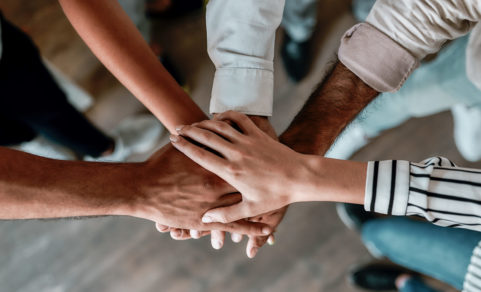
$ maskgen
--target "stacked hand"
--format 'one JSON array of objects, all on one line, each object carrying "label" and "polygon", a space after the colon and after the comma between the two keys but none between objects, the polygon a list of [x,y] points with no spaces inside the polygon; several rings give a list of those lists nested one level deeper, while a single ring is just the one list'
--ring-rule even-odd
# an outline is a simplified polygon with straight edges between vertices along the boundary
[{"label": "stacked hand", "polygon": [[[251,220],[262,218],[261,222],[267,223],[266,219],[274,229],[282,218],[284,214],[286,206],[303,195],[298,193],[303,188],[298,185],[310,177],[309,164],[304,155],[300,154],[281,144],[275,139],[257,126],[249,117],[236,112],[230,111],[215,117],[214,120],[208,120],[188,126],[178,127],[178,135],[171,136],[172,144],[180,151],[204,168],[214,173],[238,190],[242,195],[242,202],[228,206],[216,208],[206,213],[201,220],[205,223],[219,222],[228,223],[247,218]],[[193,143],[189,141],[194,141],[214,150],[217,154]],[[257,241],[263,243],[264,238],[253,238]],[[239,128],[233,127],[232,122]]]},{"label": "stacked hand", "polygon": [[[231,237],[233,242],[241,242],[243,235],[247,235],[249,239],[247,244],[246,251],[247,255],[251,258],[255,256],[259,248],[263,246],[267,241],[270,245],[274,243],[274,238],[273,233],[285,214],[287,208],[286,207],[263,214],[256,214],[257,216],[249,216],[248,221],[243,218],[239,219],[237,223],[243,222],[236,231],[225,227],[221,229],[204,230],[196,229],[180,229],[181,225],[175,224],[156,224],[157,229],[161,232],[170,232],[172,238],[179,240],[183,240],[193,238],[198,238],[210,234],[212,246],[216,249],[220,249],[223,245],[225,237],[225,231],[231,231]],[[226,194],[231,193],[223,199],[226,206],[239,202],[241,198],[240,194],[233,194],[236,190],[217,176],[197,166],[191,161],[190,166],[182,165],[184,166],[176,165],[182,169],[175,172],[180,176],[183,168],[187,171],[185,175],[190,174],[192,180],[195,177],[199,178],[199,173],[201,179],[213,181],[218,193]],[[258,128],[263,130],[270,139],[277,139],[274,131],[267,118],[261,117],[249,117],[255,124]],[[246,225],[253,222],[261,223],[268,225],[270,229],[264,229],[264,231],[271,230],[267,235],[257,235],[249,229],[256,228]],[[194,169],[196,166],[198,171],[191,172],[190,168]],[[205,190],[199,189],[195,191],[204,192]],[[184,182],[179,182],[179,185],[184,185]],[[168,226],[174,226],[177,228],[172,228]],[[189,160],[185,155],[185,160]],[[195,186],[195,182],[192,182],[193,186]],[[246,228],[250,231],[246,233]],[[225,222],[227,225],[231,222]],[[229,200],[231,203],[227,204]]]}]

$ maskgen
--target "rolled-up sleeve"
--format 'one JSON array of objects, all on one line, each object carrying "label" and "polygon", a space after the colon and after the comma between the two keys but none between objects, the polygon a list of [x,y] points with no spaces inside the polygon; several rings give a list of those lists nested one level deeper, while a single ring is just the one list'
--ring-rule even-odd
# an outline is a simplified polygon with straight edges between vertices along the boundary
[{"label": "rolled-up sleeve", "polygon": [[230,110],[236,110],[247,114],[268,116],[272,115],[274,78],[273,77],[273,67],[275,32],[281,21],[284,7],[284,0],[210,0],[207,9],[206,21],[207,29],[208,53],[216,68],[211,97],[210,108],[210,113],[218,113]]},{"label": "rolled-up sleeve", "polygon": [[481,1],[475,0],[447,0],[443,1],[431,0],[378,0],[364,23],[351,28],[342,38],[339,53],[339,60],[362,80],[375,89],[381,92],[398,90],[407,78],[426,55],[437,52],[446,41],[457,38],[469,32],[481,18]]}]

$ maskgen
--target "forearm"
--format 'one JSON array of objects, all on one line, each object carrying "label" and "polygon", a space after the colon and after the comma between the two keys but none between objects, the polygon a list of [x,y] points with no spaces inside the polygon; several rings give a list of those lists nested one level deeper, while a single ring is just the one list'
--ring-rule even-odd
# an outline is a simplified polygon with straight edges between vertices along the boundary
[{"label": "forearm", "polygon": [[296,182],[296,186],[293,188],[291,202],[319,201],[338,202],[360,204],[364,204],[366,177],[367,163],[341,160],[325,158],[317,155],[302,155],[303,162],[301,166],[303,170],[297,171],[302,174]]},{"label": "forearm", "polygon": [[338,136],[343,130],[379,93],[366,84],[340,62],[337,62],[334,68],[326,78],[312,94],[310,98],[285,132],[280,137],[280,141],[296,151],[301,153],[323,155],[329,148]]},{"label": "forearm", "polygon": [[127,215],[134,206],[132,201],[135,193],[132,176],[136,172],[137,164],[115,164],[65,161],[48,159],[9,149],[0,147],[0,157],[2,157],[0,165],[0,219],[23,219],[110,215]]},{"label": "forearm", "polygon": [[205,115],[169,74],[157,59],[134,25],[116,0],[59,0],[66,15],[76,30],[92,51],[123,85],[128,89],[174,134],[175,126],[181,124],[188,124],[205,119]]}]

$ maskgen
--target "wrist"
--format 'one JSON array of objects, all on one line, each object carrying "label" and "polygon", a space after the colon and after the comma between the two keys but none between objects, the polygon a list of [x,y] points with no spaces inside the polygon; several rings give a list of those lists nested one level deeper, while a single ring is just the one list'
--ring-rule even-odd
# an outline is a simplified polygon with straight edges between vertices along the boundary
[{"label": "wrist", "polygon": [[313,155],[303,155],[305,170],[303,175],[304,179],[300,183],[299,187],[294,196],[293,201],[297,202],[308,201],[325,201],[363,204],[365,187],[367,163],[363,162],[348,161],[333,159],[329,159],[321,156]]}]

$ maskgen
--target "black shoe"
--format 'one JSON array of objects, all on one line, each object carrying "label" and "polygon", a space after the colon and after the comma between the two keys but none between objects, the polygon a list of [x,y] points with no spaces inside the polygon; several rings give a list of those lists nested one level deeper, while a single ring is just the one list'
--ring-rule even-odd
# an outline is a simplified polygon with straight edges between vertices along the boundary
[{"label": "black shoe", "polygon": [[384,263],[370,263],[363,266],[356,268],[350,272],[349,281],[354,285],[360,288],[377,291],[388,290],[397,290],[395,282],[398,277],[403,274],[414,274],[413,272],[408,270],[401,267],[390,264]]},{"label": "black shoe", "polygon": [[289,77],[294,81],[299,82],[306,76],[309,71],[311,62],[310,49],[311,39],[303,42],[297,42],[292,39],[287,33],[284,33],[284,36],[281,50],[281,54],[285,69]]},{"label": "black shoe", "polygon": [[[162,11],[156,11],[155,9],[151,9],[147,8],[146,12],[146,16],[150,18],[176,18],[186,16],[197,11],[201,11],[204,4],[204,0],[172,0],[170,6],[166,10]],[[147,7],[149,7],[148,2],[147,3]]]},{"label": "black shoe", "polygon": [[377,218],[377,217],[374,213],[365,211],[364,206],[355,204],[341,203],[337,203],[336,208],[338,215],[342,222],[350,229],[358,231],[360,230],[363,224],[370,220]]}]

